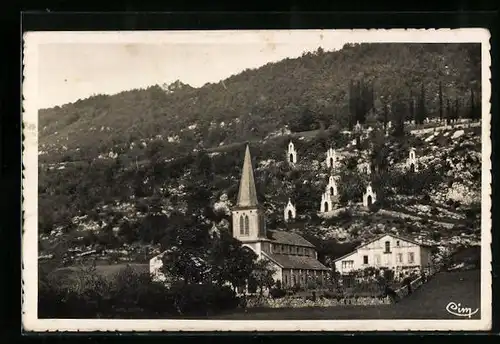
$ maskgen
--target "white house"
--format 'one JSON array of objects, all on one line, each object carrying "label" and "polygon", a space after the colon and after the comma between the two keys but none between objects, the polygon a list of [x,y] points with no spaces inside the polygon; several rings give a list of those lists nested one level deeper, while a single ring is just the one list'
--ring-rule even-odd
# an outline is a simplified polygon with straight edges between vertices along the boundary
[{"label": "white house", "polygon": [[424,269],[430,266],[431,260],[431,253],[430,246],[420,243],[411,239],[389,234],[384,234],[359,246],[351,253],[339,258],[334,261],[336,271],[341,274],[345,274],[355,270],[363,269],[369,267],[395,269],[393,270],[412,268]]}]

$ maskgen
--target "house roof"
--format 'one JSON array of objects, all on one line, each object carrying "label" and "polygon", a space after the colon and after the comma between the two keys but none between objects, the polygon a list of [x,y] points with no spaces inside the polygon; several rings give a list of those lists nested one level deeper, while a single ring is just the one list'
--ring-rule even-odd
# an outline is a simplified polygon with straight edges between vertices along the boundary
[{"label": "house roof", "polygon": [[277,264],[282,268],[288,268],[310,270],[331,270],[325,266],[320,262],[316,259],[311,257],[306,256],[290,255],[274,254],[270,254],[264,253],[266,256]]},{"label": "house roof", "polygon": [[347,254],[335,259],[334,262],[341,260],[350,256],[357,252],[357,250],[384,237],[386,236],[390,236],[397,239],[404,241],[409,242],[422,247],[430,247],[430,246],[419,242],[415,240],[410,238],[392,234],[390,233],[386,233],[377,236],[366,242],[358,246],[351,252]]},{"label": "house roof", "polygon": [[362,244],[355,248],[356,250],[367,245],[380,239],[386,236],[390,236],[397,239],[415,244],[416,245],[424,247],[428,247],[430,246],[417,241],[414,239],[407,237],[396,235],[390,233],[386,233],[375,237],[372,239]]},{"label": "house roof", "polygon": [[299,246],[316,248],[315,246],[301,236],[295,233],[286,231],[276,230],[267,230],[268,236],[269,239],[276,243]]},{"label": "house roof", "polygon": [[256,207],[258,204],[257,195],[254,178],[250,152],[248,144],[246,148],[244,160],[240,182],[238,195],[236,207],[243,207]]}]

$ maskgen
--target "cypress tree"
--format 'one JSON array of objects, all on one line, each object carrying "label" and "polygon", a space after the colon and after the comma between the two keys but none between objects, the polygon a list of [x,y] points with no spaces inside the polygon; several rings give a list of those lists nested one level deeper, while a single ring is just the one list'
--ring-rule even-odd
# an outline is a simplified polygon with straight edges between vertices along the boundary
[{"label": "cypress tree", "polygon": [[442,84],[440,80],[439,85],[439,115],[440,123],[443,119],[443,99],[442,88]]}]

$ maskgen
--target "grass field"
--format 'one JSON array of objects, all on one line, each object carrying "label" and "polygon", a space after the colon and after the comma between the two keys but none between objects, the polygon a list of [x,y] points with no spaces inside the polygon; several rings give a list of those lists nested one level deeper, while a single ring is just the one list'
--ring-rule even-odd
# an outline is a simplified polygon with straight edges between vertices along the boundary
[{"label": "grass field", "polygon": [[[370,306],[352,306],[348,305],[324,308],[255,309],[241,310],[234,312],[210,317],[211,319],[230,320],[277,320],[356,319],[469,319],[454,316],[446,311],[446,305],[450,302],[460,303],[466,307],[471,307],[473,310],[480,307],[480,270],[475,270],[456,272],[440,272],[430,281],[398,304]],[[479,319],[480,315],[478,311],[471,319]]]},{"label": "grass field", "polygon": [[[138,273],[145,273],[149,272],[149,264],[129,263],[131,264],[114,264],[96,265],[96,273],[106,278],[110,278],[117,274],[128,266]],[[77,274],[82,268],[78,266],[72,266],[70,267],[60,268],[55,270],[50,273],[51,277],[56,278],[60,277],[71,278]]]}]

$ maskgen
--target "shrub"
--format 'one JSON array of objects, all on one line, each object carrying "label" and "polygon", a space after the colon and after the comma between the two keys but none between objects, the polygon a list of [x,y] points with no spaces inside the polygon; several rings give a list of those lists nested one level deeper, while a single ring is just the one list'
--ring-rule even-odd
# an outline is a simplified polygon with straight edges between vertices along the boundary
[{"label": "shrub", "polygon": [[282,298],[286,296],[287,295],[286,291],[280,288],[272,288],[270,291],[270,296],[275,299],[280,298]]},{"label": "shrub", "polygon": [[130,268],[126,268],[110,278],[106,278],[96,273],[94,269],[85,269],[71,281],[67,284],[61,283],[61,280],[49,279],[43,274],[40,279],[39,296],[39,318],[106,318],[118,316],[128,318],[143,318],[184,314],[205,314],[210,311],[230,309],[238,306],[239,301],[235,294],[230,288],[213,285],[184,284],[172,286],[169,290],[164,284],[151,281],[149,273],[139,273]]}]

